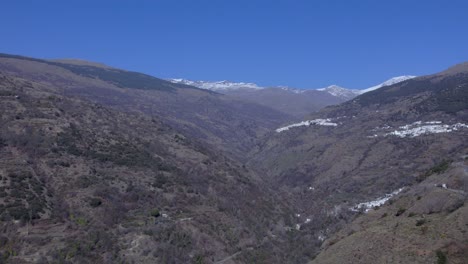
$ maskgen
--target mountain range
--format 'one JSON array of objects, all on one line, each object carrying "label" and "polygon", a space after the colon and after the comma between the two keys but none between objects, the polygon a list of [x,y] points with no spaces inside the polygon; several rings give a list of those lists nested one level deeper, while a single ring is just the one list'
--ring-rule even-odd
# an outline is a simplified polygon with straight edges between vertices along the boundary
[{"label": "mountain range", "polygon": [[212,82],[208,81],[194,81],[183,79],[169,79],[167,80],[173,83],[184,84],[222,93],[227,93],[236,90],[258,90],[271,88],[276,89],[280,89],[294,93],[301,94],[309,92],[313,90],[323,91],[342,99],[348,100],[358,95],[381,88],[382,87],[391,85],[417,77],[418,76],[407,75],[394,77],[377,85],[363,89],[349,89],[341,87],[337,85],[331,85],[325,88],[311,89],[296,89],[285,86],[263,87],[253,83],[222,81],[216,81]]},{"label": "mountain range", "polygon": [[0,229],[0,262],[13,263],[465,263],[468,256],[468,63],[459,64],[439,73],[419,77],[403,76],[358,92],[334,86],[322,89],[300,90],[283,87],[265,88],[249,83],[169,81],[148,75],[81,60],[48,60],[0,53]]},{"label": "mountain range", "polygon": [[284,86],[270,87],[263,87],[253,83],[221,81],[216,82],[200,81],[193,81],[182,79],[168,79],[173,83],[189,85],[204,89],[210,90],[243,100],[266,106],[296,117],[301,118],[310,113],[321,109],[326,106],[338,104],[351,99],[361,94],[416,77],[407,75],[392,78],[382,83],[362,90],[342,88],[336,85],[332,85],[325,88],[313,89],[297,89]]}]

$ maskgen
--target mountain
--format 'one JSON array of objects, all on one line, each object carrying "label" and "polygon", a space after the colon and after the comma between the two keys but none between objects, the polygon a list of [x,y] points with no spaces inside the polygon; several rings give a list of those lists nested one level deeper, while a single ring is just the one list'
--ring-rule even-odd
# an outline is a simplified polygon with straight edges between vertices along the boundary
[{"label": "mountain", "polygon": [[144,74],[122,70],[99,64],[74,60],[60,60],[44,60],[4,54],[0,54],[0,70],[6,74],[40,83],[46,86],[61,87],[62,96],[77,96],[106,106],[110,106],[124,111],[140,113],[161,118],[165,122],[188,136],[195,137],[207,144],[235,155],[240,158],[253,147],[255,139],[262,136],[281,124],[292,119],[290,115],[268,107],[184,84],[176,84]]},{"label": "mountain", "polygon": [[282,87],[282,88],[275,87],[273,88],[265,88],[257,90],[247,89],[231,90],[223,92],[225,94],[233,98],[236,98],[240,100],[265,106],[295,117],[296,118],[301,118],[312,112],[318,111],[324,107],[340,103],[344,100],[326,93],[315,90],[301,90]]},{"label": "mountain", "polygon": [[[2,113],[0,131],[0,226],[2,230],[0,237],[0,259],[2,263],[130,263],[211,263],[231,258],[245,251],[242,262],[277,261],[289,258],[284,245],[288,243],[287,226],[293,219],[294,206],[281,197],[255,173],[241,163],[226,156],[222,151],[183,133],[166,124],[165,118],[136,111],[129,111],[95,102],[80,96],[64,93],[62,85],[55,85],[49,79],[44,80],[21,73],[23,77],[1,70],[0,75],[0,109]],[[83,81],[66,70],[48,77],[66,76]],[[264,257],[266,251],[276,251],[274,258]],[[34,73],[43,77],[44,64]],[[73,81],[63,78],[65,84]]]},{"label": "mountain", "polygon": [[349,100],[357,96],[383,87],[388,86],[409,80],[417,77],[418,76],[405,75],[403,76],[394,77],[382,83],[368,88],[362,89],[349,89],[340,87],[336,85],[332,85],[325,88],[322,88],[318,89],[318,90],[327,92],[344,100]]},{"label": "mountain", "polygon": [[[360,209],[383,203],[391,197],[408,188],[412,189],[431,175],[428,171],[437,171],[437,167],[447,161],[459,161],[466,157],[468,145],[468,71],[465,63],[436,74],[415,78],[366,93],[342,104],[328,107],[305,118],[302,122],[292,122],[278,128],[257,145],[257,149],[251,153],[252,160],[249,166],[263,172],[273,186],[280,186],[282,192],[289,192],[301,209],[300,231],[320,240],[324,240],[331,236],[338,230],[346,228],[348,222],[357,216],[352,214]],[[347,257],[353,251],[348,251],[351,245],[362,250],[367,245],[383,245],[376,235],[365,237],[361,243],[359,239],[346,240],[349,247],[330,247],[326,263],[333,263],[332,255]],[[452,241],[455,248],[463,247],[463,241],[459,240],[455,232],[446,233],[446,241]],[[426,248],[434,256],[433,246],[439,246],[449,259],[454,258],[456,253],[447,251],[444,245],[437,244]],[[402,262],[415,263],[413,257],[401,255]],[[434,218],[434,224],[443,222],[445,218]],[[362,263],[371,263],[382,262],[378,259],[374,261],[365,261]],[[427,211],[420,216],[425,218],[431,211]],[[386,236],[386,229],[382,229],[382,237]],[[423,257],[418,263],[427,263]],[[466,232],[466,226],[459,227]],[[457,187],[459,191],[463,194],[464,190]],[[439,203],[436,196],[433,201]],[[356,255],[365,255],[367,251]],[[322,263],[321,258],[315,263]]]},{"label": "mountain", "polygon": [[261,89],[264,87],[260,87],[256,84],[252,83],[237,82],[239,83],[234,82],[224,81],[211,82],[205,81],[193,81],[182,79],[169,79],[168,81],[172,82],[173,83],[178,83],[192,86],[204,89],[221,92],[222,91],[230,90],[245,89]]},{"label": "mountain", "polygon": [[378,85],[370,87],[365,89],[359,90],[358,94],[361,94],[378,89],[382,87],[388,86],[402,82],[408,80],[412,79],[417,77],[418,76],[407,75],[403,75],[405,76],[400,76],[392,78]]},{"label": "mountain", "polygon": [[[420,183],[405,188],[401,194],[391,199],[388,203],[361,215],[345,228],[325,241],[322,251],[310,264],[318,263],[322,264],[331,263],[465,263],[468,258],[467,244],[468,204],[468,160],[466,155],[449,162],[443,162],[424,173]],[[466,148],[464,153],[468,153]]]},{"label": "mountain", "polygon": [[317,90],[322,91],[328,93],[345,101],[353,98],[362,93],[360,92],[362,91],[358,90],[344,88],[336,85],[332,85],[325,88],[321,88]]},{"label": "mountain", "polygon": [[168,79],[172,83],[189,85],[217,92],[234,97],[243,101],[247,101],[265,106],[295,117],[301,118],[308,114],[319,110],[330,105],[335,105],[346,101],[366,92],[414,78],[416,76],[400,76],[388,80],[378,85],[362,90],[349,89],[333,85],[324,88],[316,89],[298,89],[281,86],[275,87],[262,87],[252,83],[221,81],[217,82],[199,81],[193,81],[182,79]]},{"label": "mountain", "polygon": [[[284,87],[256,89],[227,89],[220,93],[180,83],[174,83],[144,74],[79,60],[47,60],[0,54],[0,218],[0,262],[15,263],[309,263],[374,263],[385,262],[424,263],[440,261],[462,263],[466,257],[466,220],[468,133],[468,63],[460,64],[439,73],[410,79],[367,92],[343,103],[326,106],[302,117],[285,113],[305,110],[309,94],[313,97],[338,98],[324,91],[303,91]],[[250,90],[250,97],[278,106],[274,108],[244,99]],[[303,105],[291,111],[300,98],[304,98]]]}]

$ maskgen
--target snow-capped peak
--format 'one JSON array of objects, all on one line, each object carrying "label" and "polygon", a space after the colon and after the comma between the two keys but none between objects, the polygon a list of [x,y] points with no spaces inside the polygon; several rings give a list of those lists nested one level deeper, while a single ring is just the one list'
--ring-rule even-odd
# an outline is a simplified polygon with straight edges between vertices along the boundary
[{"label": "snow-capped peak", "polygon": [[254,83],[236,82],[232,82],[224,80],[222,81],[212,81],[214,82],[206,81],[194,81],[183,79],[169,79],[167,80],[173,83],[178,83],[187,85],[194,86],[198,88],[210,90],[215,91],[225,90],[248,89],[261,89],[264,87],[261,87]]},{"label": "snow-capped peak", "polygon": [[[183,79],[168,79],[169,82],[188,85],[203,89],[221,92],[226,91],[233,90],[246,89],[257,90],[267,88],[265,87],[261,87],[254,83],[241,82],[221,81],[194,81]],[[407,75],[392,78],[380,84],[361,90],[344,88],[337,85],[331,85],[327,87],[318,89],[316,90],[320,91],[325,92],[336,97],[340,98],[344,100],[348,100],[365,93],[371,91],[378,89],[385,86],[388,86],[411,79],[418,76]],[[305,92],[308,90],[296,89],[285,86],[277,86],[272,88],[277,88],[285,90],[293,93],[300,94]]]},{"label": "snow-capped peak", "polygon": [[360,91],[359,90],[349,89],[344,88],[337,85],[330,85],[329,87],[323,88],[317,89],[317,90],[326,92],[334,96],[339,97],[344,99],[348,99],[354,97],[359,94]]},{"label": "snow-capped peak", "polygon": [[382,87],[388,86],[405,81],[414,78],[418,76],[406,75],[405,75],[403,76],[394,77],[382,83],[359,91],[359,94],[361,94],[378,89]]},{"label": "snow-capped peak", "polygon": [[378,89],[382,87],[388,86],[401,82],[417,77],[418,76],[407,75],[403,75],[405,76],[400,76],[392,78],[380,84],[364,89],[360,90],[354,89],[347,89],[336,85],[332,85],[325,88],[317,89],[317,90],[326,92],[334,96],[347,100],[362,94]]}]

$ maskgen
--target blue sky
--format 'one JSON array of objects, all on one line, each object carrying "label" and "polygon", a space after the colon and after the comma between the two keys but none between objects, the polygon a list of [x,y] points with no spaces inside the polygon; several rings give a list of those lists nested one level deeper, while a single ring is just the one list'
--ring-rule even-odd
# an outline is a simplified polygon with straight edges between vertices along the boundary
[{"label": "blue sky", "polygon": [[44,58],[78,58],[100,62],[117,67],[146,73],[163,78],[176,77],[197,80],[225,80],[254,82],[264,86],[283,85],[299,88],[317,88],[335,84],[350,88],[364,88],[398,75],[422,75],[437,72],[459,62],[468,61],[468,1],[416,1],[326,0],[321,1],[305,0],[215,0],[115,1],[62,0],[34,1],[17,0],[2,2],[0,21],[0,52]]}]

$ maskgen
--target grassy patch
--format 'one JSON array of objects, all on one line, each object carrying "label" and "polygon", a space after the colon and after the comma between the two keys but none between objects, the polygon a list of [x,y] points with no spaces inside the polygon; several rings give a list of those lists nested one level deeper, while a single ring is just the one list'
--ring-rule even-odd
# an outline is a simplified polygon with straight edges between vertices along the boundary
[{"label": "grassy patch", "polygon": [[444,173],[448,169],[450,165],[453,161],[451,160],[444,160],[442,161],[431,168],[423,174],[419,175],[416,180],[418,181],[416,182],[421,182],[423,181],[430,176],[434,174],[439,174]]}]

